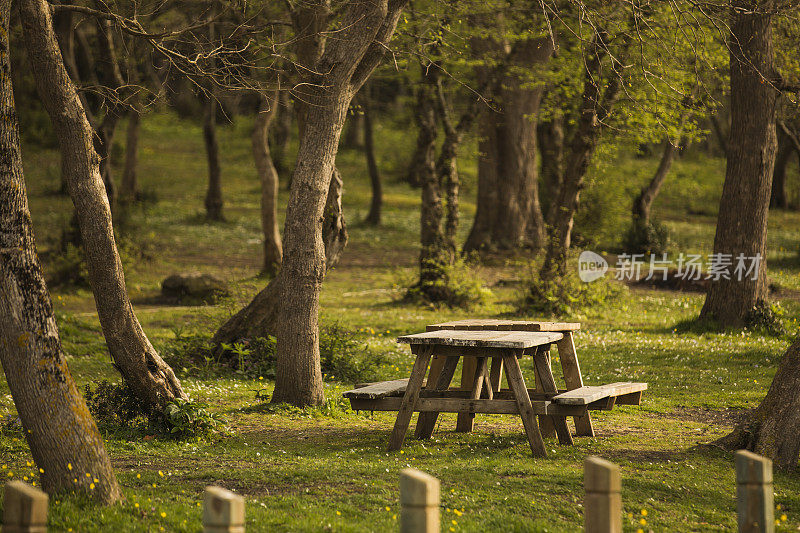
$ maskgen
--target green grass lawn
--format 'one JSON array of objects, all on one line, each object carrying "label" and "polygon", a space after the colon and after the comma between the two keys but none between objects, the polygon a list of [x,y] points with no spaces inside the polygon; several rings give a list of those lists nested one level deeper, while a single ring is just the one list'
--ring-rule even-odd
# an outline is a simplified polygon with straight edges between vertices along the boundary
[{"label": "green grass lawn", "polygon": [[[699,314],[702,295],[624,288],[609,301],[565,318],[583,322],[576,343],[586,384],[631,380],[650,383],[641,405],[594,413],[597,438],[578,438],[573,448],[548,440],[548,459],[532,459],[519,419],[511,416],[478,416],[473,434],[454,433],[455,415],[443,415],[431,442],[409,440],[400,454],[384,451],[394,419],[391,413],[354,413],[339,398],[352,383],[326,382],[327,405],[322,408],[302,410],[270,406],[257,400],[254,392],[272,383],[226,375],[214,379],[179,371],[186,391],[224,420],[228,430],[214,438],[181,442],[136,431],[108,431],[107,446],[125,494],[125,502],[104,509],[66,495],[51,499],[50,531],[199,531],[202,487],[214,483],[245,495],[248,531],[389,531],[398,527],[398,471],[412,465],[441,479],[443,531],[579,531],[582,526],[582,463],[589,454],[602,456],[622,466],[625,531],[726,531],[736,528],[733,456],[710,445],[763,397],[790,336],[777,338],[755,333],[679,333],[676,325]],[[207,224],[203,221],[205,162],[199,125],[164,115],[152,115],[144,120],[139,175],[149,203],[129,211],[121,231],[128,250],[124,255],[128,288],[143,326],[157,348],[164,349],[179,335],[208,335],[267,283],[256,276],[260,265],[259,186],[250,154],[247,120],[220,130],[226,222]],[[394,338],[446,319],[506,315],[514,310],[526,269],[517,261],[498,261],[477,271],[495,295],[484,307],[467,311],[421,307],[399,302],[403,287],[413,276],[418,249],[419,193],[398,182],[415,137],[398,124],[386,123],[376,131],[386,183],[385,223],[377,229],[359,224],[369,206],[369,186],[362,154],[345,150],[337,160],[345,180],[345,207],[351,239],[340,265],[329,273],[322,293],[322,324],[337,324],[365,346],[362,357],[380,358],[379,376],[386,379],[407,377],[413,361],[407,347],[396,344]],[[674,252],[710,253],[725,161],[692,154],[676,162],[655,208],[655,216],[671,228]],[[614,250],[626,223],[631,194],[650,176],[658,161],[620,157],[596,166],[577,229],[594,240],[594,250]],[[70,368],[80,386],[101,379],[116,380],[96,316],[90,290],[59,287],[52,293]],[[39,251],[51,250],[71,214],[69,200],[58,195],[58,155],[30,147],[23,154]],[[769,243],[770,279],[778,285],[791,336],[797,333],[800,281],[800,213],[776,212],[770,214]],[[231,282],[234,295],[215,306],[167,306],[154,303],[163,277],[186,269],[214,273]],[[9,425],[0,431],[0,475],[7,479],[38,479],[21,432]],[[787,518],[779,530],[800,530],[800,474],[776,474],[776,501]],[[475,173],[474,157],[458,162],[464,179],[461,236],[465,236],[474,213]],[[16,415],[6,382],[0,377],[0,416]],[[522,370],[530,377],[533,367],[528,360]]]}]

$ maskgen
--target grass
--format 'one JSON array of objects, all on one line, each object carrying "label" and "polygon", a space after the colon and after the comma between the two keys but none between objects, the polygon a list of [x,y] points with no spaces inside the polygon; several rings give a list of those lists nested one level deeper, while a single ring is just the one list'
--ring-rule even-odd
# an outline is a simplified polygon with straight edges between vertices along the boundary
[{"label": "grass", "polygon": [[[624,380],[646,381],[651,385],[639,407],[621,407],[594,415],[597,439],[580,438],[568,449],[548,439],[549,459],[532,459],[518,418],[479,415],[474,434],[454,434],[455,415],[443,416],[431,442],[409,440],[401,453],[386,453],[385,446],[394,420],[390,413],[354,413],[339,399],[350,383],[326,382],[327,406],[303,410],[265,405],[256,399],[255,391],[272,383],[226,376],[206,379],[180,371],[185,390],[224,419],[228,430],[213,439],[177,442],[130,429],[107,432],[107,446],[126,497],[123,504],[102,508],[65,494],[51,499],[50,531],[199,531],[202,488],[213,482],[246,496],[248,531],[385,531],[397,528],[399,471],[410,465],[441,479],[443,530],[578,531],[582,524],[582,462],[588,455],[600,455],[622,466],[625,531],[717,531],[735,529],[735,483],[731,455],[708,444],[729,431],[744,409],[752,408],[764,395],[788,340],[750,331],[730,333],[678,333],[675,325],[698,315],[703,296],[638,289],[623,290],[614,300],[567,318],[584,323],[575,341],[587,384]],[[202,214],[205,171],[200,126],[165,114],[145,118],[139,169],[142,186],[155,201],[132,209],[120,233],[141,253],[124,256],[128,288],[142,324],[155,345],[162,350],[182,334],[209,334],[266,283],[256,277],[260,264],[258,184],[250,155],[247,120],[220,130],[226,222],[205,224]],[[479,270],[495,297],[482,309],[467,311],[419,307],[399,302],[403,283],[413,277],[418,248],[418,192],[398,182],[414,139],[402,127],[386,123],[377,131],[386,183],[385,223],[378,229],[359,224],[368,207],[369,184],[360,152],[344,151],[337,160],[346,182],[345,203],[351,239],[340,265],[330,273],[323,288],[321,321],[350,331],[365,346],[364,357],[381,355],[381,378],[407,377],[413,361],[406,347],[395,344],[396,335],[422,330],[426,324],[455,318],[503,315],[513,311],[524,269],[517,262],[500,262]],[[673,250],[709,254],[713,240],[715,211],[724,172],[724,161],[693,153],[677,162],[654,211],[672,230]],[[658,161],[620,157],[595,169],[577,228],[600,250],[613,250],[626,223],[630,195],[650,176]],[[100,379],[115,379],[88,289],[62,288],[53,291],[55,308],[71,371],[80,385]],[[39,250],[51,249],[70,215],[69,200],[52,193],[58,187],[58,158],[56,152],[25,147],[26,173]],[[770,278],[788,290],[780,295],[788,317],[798,317],[800,280],[798,213],[776,212],[770,214],[769,243]],[[154,303],[162,279],[171,273],[193,269],[217,274],[230,281],[234,295],[212,307],[161,306]],[[20,431],[8,424],[0,432],[0,475],[7,479],[39,478]],[[800,476],[795,472],[775,475],[776,502],[787,517],[778,530],[800,528]],[[464,178],[461,237],[465,236],[474,211],[475,174],[474,157],[459,163]],[[6,382],[0,377],[0,416],[16,416]],[[792,335],[798,332],[795,318],[786,319]]]}]

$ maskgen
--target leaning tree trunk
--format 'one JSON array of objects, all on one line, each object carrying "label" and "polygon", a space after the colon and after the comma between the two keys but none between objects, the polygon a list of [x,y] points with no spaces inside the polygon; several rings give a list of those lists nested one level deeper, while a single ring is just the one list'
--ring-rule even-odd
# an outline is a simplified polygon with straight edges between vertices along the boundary
[{"label": "leaning tree trunk", "polygon": [[640,192],[640,193],[634,201],[632,210],[633,224],[643,227],[647,226],[650,222],[651,208],[668,174],[675,156],[678,152],[678,148],[677,144],[673,144],[669,139],[665,139],[661,157],[658,168],[649,182]]},{"label": "leaning tree trunk", "polygon": [[746,449],[772,459],[779,468],[790,471],[797,466],[800,447],[800,339],[796,339],[785,353],[767,394],[758,407],[731,433],[716,442],[729,450]]},{"label": "leaning tree trunk", "polygon": [[205,96],[203,132],[204,145],[207,157],[208,169],[208,185],[205,199],[206,219],[210,221],[223,221],[223,205],[221,183],[221,172],[219,162],[219,150],[216,132],[217,101],[213,93]]},{"label": "leaning tree trunk", "polygon": [[10,0],[1,0],[0,7],[2,22],[0,46],[0,113],[4,118],[0,123],[0,257],[0,335],[4,340],[0,345],[0,360],[35,463],[40,468],[42,487],[50,493],[76,491],[90,498],[106,503],[117,501],[122,496],[101,436],[71,375],[62,348],[50,298],[37,256],[23,173],[19,134],[11,81],[9,44]]},{"label": "leaning tree trunk", "polygon": [[574,215],[578,207],[580,193],[584,185],[584,178],[600,138],[603,122],[612,111],[618,99],[621,88],[621,65],[619,60],[625,56],[630,42],[628,35],[624,38],[621,51],[612,60],[612,66],[605,92],[601,92],[599,84],[602,73],[602,59],[608,53],[607,44],[608,35],[598,30],[593,40],[591,54],[585,61],[584,89],[581,97],[580,114],[576,130],[571,140],[563,177],[552,213],[545,258],[540,273],[542,280],[549,281],[565,274],[568,250],[570,245]]},{"label": "leaning tree trunk", "polygon": [[705,302],[700,314],[701,318],[711,318],[723,327],[742,327],[748,313],[758,301],[767,298],[766,255],[767,218],[776,148],[775,118],[777,95],[776,90],[763,79],[771,79],[774,71],[771,23],[771,15],[760,12],[758,1],[736,2],[731,24],[730,59],[731,129],[728,144],[727,170],[719,209],[713,254],[729,254],[735,266],[739,254],[747,258],[760,257],[757,276],[732,276],[710,283]]},{"label": "leaning tree trunk", "polygon": [[128,115],[128,122],[126,135],[125,159],[122,179],[119,196],[120,202],[125,204],[135,202],[139,194],[139,189],[137,176],[138,158],[138,149],[141,121],[141,116],[138,107],[133,107]]},{"label": "leaning tree trunk", "polygon": [[773,174],[770,199],[770,208],[788,209],[788,200],[786,192],[786,170],[791,157],[795,153],[794,148],[786,135],[781,132],[778,136],[778,147]]},{"label": "leaning tree trunk", "polygon": [[115,364],[134,392],[147,408],[161,410],[170,400],[186,397],[172,369],[159,357],[141,328],[127,294],[122,266],[115,241],[109,204],[99,170],[99,161],[92,144],[93,132],[62,61],[51,23],[49,4],[44,0],[21,0],[18,5],[32,70],[41,100],[50,117],[59,141],[67,175],[69,192],[75,206],[98,314],[108,347]]},{"label": "leaning tree trunk", "polygon": [[370,208],[365,220],[367,224],[375,226],[380,225],[383,201],[383,193],[380,172],[376,160],[373,133],[373,127],[371,105],[371,93],[366,89],[367,95],[362,101],[363,115],[363,142],[366,161],[371,184],[371,199]]},{"label": "leaning tree trunk", "polygon": [[562,114],[558,114],[545,122],[540,121],[537,127],[537,138],[541,163],[540,169],[541,177],[541,185],[540,190],[545,213],[547,213],[546,220],[549,225],[555,213],[554,205],[563,174],[564,131]]},{"label": "leaning tree trunk", "polygon": [[279,184],[278,175],[272,160],[269,144],[269,130],[271,122],[275,116],[278,104],[277,97],[277,90],[273,94],[272,101],[263,101],[255,120],[252,136],[252,149],[256,167],[261,182],[261,213],[264,253],[262,272],[272,278],[276,275],[282,261],[282,242],[278,222],[277,204]]}]

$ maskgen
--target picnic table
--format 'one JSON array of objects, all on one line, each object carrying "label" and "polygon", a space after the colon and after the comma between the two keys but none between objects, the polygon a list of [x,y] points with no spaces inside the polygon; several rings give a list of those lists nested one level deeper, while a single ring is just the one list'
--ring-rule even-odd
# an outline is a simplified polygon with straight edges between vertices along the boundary
[{"label": "picnic table", "polygon": [[[398,415],[389,442],[389,450],[401,449],[414,412],[420,412],[415,432],[416,438],[431,438],[440,412],[459,412],[460,431],[471,430],[474,413],[497,414],[516,414],[520,416],[534,456],[547,456],[540,425],[547,435],[550,426],[562,444],[573,444],[572,436],[567,425],[567,417],[575,417],[577,435],[594,435],[589,410],[610,409],[616,404],[638,404],[647,384],[626,382],[590,387],[584,387],[571,333],[581,326],[575,323],[487,320],[467,320],[427,326],[427,332],[398,337],[398,342],[410,344],[415,361],[409,378],[362,385],[344,394],[355,410],[397,411]],[[567,388],[558,390],[552,371],[549,352],[553,343],[558,347]],[[522,356],[533,356],[536,385],[534,389],[527,388],[519,362]],[[463,359],[462,382],[459,388],[449,388],[458,365]],[[505,376],[509,389],[501,388],[501,374]]]}]

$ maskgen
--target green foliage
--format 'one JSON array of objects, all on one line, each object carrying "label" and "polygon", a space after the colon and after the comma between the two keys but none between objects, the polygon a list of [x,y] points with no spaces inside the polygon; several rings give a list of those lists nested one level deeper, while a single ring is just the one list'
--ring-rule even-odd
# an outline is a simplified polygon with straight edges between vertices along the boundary
[{"label": "green foliage", "polygon": [[422,266],[421,279],[406,290],[404,301],[454,308],[471,308],[487,304],[493,296],[491,291],[485,287],[481,278],[476,272],[474,267],[462,258],[458,257],[452,262],[444,260],[429,260]]},{"label": "green foliage", "polygon": [[107,379],[95,383],[93,388],[91,383],[86,385],[84,389],[84,397],[89,410],[99,427],[106,429],[133,428],[145,426],[153,421],[153,413],[143,409],[141,402],[125,382],[118,384],[111,383]]},{"label": "green foliage", "polygon": [[62,251],[58,252],[48,253],[45,257],[45,266],[46,280],[48,287],[81,288],[89,287],[88,273],[82,248],[71,243],[66,243]]},{"label": "green foliage", "polygon": [[220,427],[220,423],[208,409],[206,404],[177,398],[165,406],[163,413],[163,420],[170,435],[182,438],[190,438],[208,436]]},{"label": "green foliage", "polygon": [[636,253],[662,255],[666,252],[670,242],[669,237],[669,231],[667,227],[661,223],[652,221],[645,224],[635,222],[631,224],[628,230],[623,237],[622,246],[624,251],[631,254]]},{"label": "green foliage", "polygon": [[781,336],[786,334],[787,330],[783,323],[786,312],[779,302],[771,303],[764,300],[759,300],[747,314],[745,318],[745,324],[747,328],[760,331],[766,334],[774,336]]},{"label": "green foliage", "polygon": [[610,299],[617,297],[624,289],[622,285],[613,282],[604,277],[589,283],[580,280],[576,270],[569,270],[567,274],[547,281],[541,279],[538,275],[538,265],[530,263],[528,277],[522,282],[523,293],[518,306],[519,313],[549,316],[562,316],[574,314],[605,303]]},{"label": "green foliage", "polygon": [[345,328],[338,323],[321,328],[319,341],[321,365],[323,374],[330,379],[345,382],[366,382],[378,379],[377,367],[383,360],[372,352],[364,342],[356,338],[354,332]]}]

